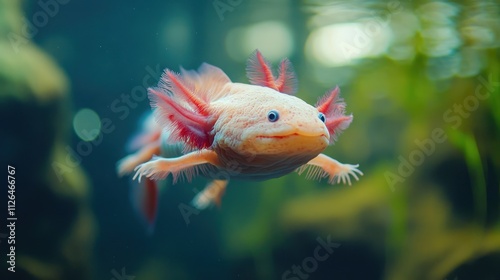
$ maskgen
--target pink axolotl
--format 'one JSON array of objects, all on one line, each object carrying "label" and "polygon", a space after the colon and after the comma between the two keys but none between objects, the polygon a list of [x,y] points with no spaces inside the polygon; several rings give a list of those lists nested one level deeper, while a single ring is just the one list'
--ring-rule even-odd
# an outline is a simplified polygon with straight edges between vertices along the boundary
[{"label": "pink axolotl", "polygon": [[[146,177],[146,194],[142,197],[147,218],[150,222],[154,221],[157,204],[157,191],[154,182],[172,175],[174,183],[180,176],[189,179],[199,173],[213,180],[193,199],[193,205],[201,210],[212,204],[219,204],[230,178],[260,180],[279,177],[294,171],[302,172],[309,166],[308,176],[314,178],[329,177],[329,183],[340,182],[351,184],[350,175],[358,181],[358,165],[343,164],[321,153],[329,144],[333,144],[340,132],[349,126],[353,117],[344,115],[345,105],[339,97],[338,87],[328,92],[314,107],[293,95],[297,88],[295,73],[288,59],[281,60],[276,78],[269,64],[260,52],[256,50],[248,60],[247,73],[251,84],[233,83],[221,69],[204,63],[197,72],[181,69],[180,75],[166,69],[157,87],[148,90],[156,124],[150,119],[145,133],[136,139],[135,146],[143,146],[135,153],[128,156],[118,163],[118,172],[122,175],[136,171],[134,178],[140,182],[142,177]],[[152,156],[162,152],[164,157]]]}]

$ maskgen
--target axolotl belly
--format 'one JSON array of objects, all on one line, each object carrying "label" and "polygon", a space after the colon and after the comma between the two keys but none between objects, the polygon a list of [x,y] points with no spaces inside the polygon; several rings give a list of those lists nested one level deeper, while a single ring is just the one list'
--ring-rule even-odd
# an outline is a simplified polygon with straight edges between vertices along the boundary
[{"label": "axolotl belly", "polygon": [[[339,87],[327,92],[313,107],[294,95],[297,88],[297,81],[291,64],[288,59],[281,60],[277,77],[260,52],[256,51],[249,59],[247,71],[251,84],[234,83],[218,68],[204,63],[197,71],[181,70],[180,75],[166,69],[157,87],[149,89],[149,96],[156,123],[140,137],[138,151],[126,157],[117,164],[120,176],[135,171],[134,179],[147,178],[148,185],[172,175],[174,183],[181,176],[189,179],[198,174],[206,176],[213,180],[194,198],[193,205],[201,209],[214,203],[218,204],[230,178],[261,180],[279,177],[294,171],[302,172],[309,166],[308,176],[316,179],[328,177],[330,183],[337,182],[351,183],[350,177],[357,179],[362,173],[357,169],[357,165],[343,164],[321,153],[328,145],[333,144],[340,132],[349,126],[353,115],[345,115],[345,104],[339,97]],[[154,156],[161,152],[163,146],[163,157]],[[177,152],[168,153],[169,149]]]}]

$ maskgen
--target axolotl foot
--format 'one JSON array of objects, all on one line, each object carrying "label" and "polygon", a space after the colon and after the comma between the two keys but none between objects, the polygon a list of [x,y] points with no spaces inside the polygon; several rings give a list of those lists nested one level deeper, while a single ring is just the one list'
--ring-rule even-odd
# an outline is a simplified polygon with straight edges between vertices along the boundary
[{"label": "axolotl foot", "polygon": [[336,182],[337,184],[341,182],[341,180],[343,184],[346,184],[351,185],[351,176],[355,178],[357,182],[359,179],[358,175],[364,175],[361,171],[356,168],[359,167],[359,164],[354,165],[350,164],[339,164],[338,167],[338,171],[334,174],[329,176],[329,182],[332,184],[336,177]]},{"label": "axolotl foot", "polygon": [[116,167],[118,175],[121,177],[128,174],[132,172],[139,162],[138,163],[134,155],[129,155],[119,161],[118,160]]},{"label": "axolotl foot", "polygon": [[299,175],[307,169],[308,169],[306,177],[313,179],[319,179],[327,177],[330,184],[343,182],[345,184],[351,185],[351,175],[354,179],[359,180],[359,176],[364,174],[357,168],[360,165],[343,164],[323,154],[320,154],[305,165],[297,169]]},{"label": "axolotl foot", "polygon": [[118,160],[117,167],[117,172],[119,176],[123,176],[130,173],[135,170],[134,168],[138,165],[152,158],[156,154],[160,153],[160,141],[156,141],[147,145],[136,152],[127,156],[119,161]]},{"label": "axolotl foot", "polygon": [[133,178],[134,181],[137,177],[139,182],[141,181],[141,177],[145,176],[146,177],[154,180],[163,179],[168,176],[170,172],[166,165],[163,159],[157,158],[149,161],[145,163],[138,165],[134,170],[136,172]]}]

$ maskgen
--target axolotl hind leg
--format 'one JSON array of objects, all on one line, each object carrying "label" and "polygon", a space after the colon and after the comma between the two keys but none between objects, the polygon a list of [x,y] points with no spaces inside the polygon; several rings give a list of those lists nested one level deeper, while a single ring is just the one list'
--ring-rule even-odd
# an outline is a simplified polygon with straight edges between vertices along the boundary
[{"label": "axolotl hind leg", "polygon": [[173,182],[175,183],[179,176],[184,176],[189,180],[200,170],[196,169],[201,165],[206,164],[211,164],[215,166],[219,166],[219,162],[217,154],[214,151],[206,149],[192,152],[179,157],[171,158],[155,157],[149,161],[139,165],[134,169],[137,173],[133,176],[134,181],[137,177],[140,182],[142,176],[146,176],[150,179],[157,180],[166,178],[170,173],[173,177]]},{"label": "axolotl hind leg", "polygon": [[214,204],[220,207],[222,197],[225,191],[227,185],[229,181],[227,180],[213,180],[200,192],[194,198],[191,203],[193,206],[200,210],[207,208],[209,206]]},{"label": "axolotl hind leg", "polygon": [[358,175],[364,175],[361,171],[356,168],[360,165],[343,164],[323,154],[319,154],[319,155],[308,162],[307,164],[302,166],[297,169],[298,173],[301,174],[309,167],[306,177],[314,179],[318,179],[326,177],[330,177],[328,182],[331,184],[335,182],[335,178],[337,183],[343,182],[344,184],[347,183],[351,186],[351,176],[358,180]]},{"label": "axolotl hind leg", "polygon": [[117,164],[117,172],[119,176],[123,176],[133,171],[135,167],[144,162],[152,158],[156,154],[160,154],[160,141],[158,140],[148,144],[136,152],[121,159]]}]

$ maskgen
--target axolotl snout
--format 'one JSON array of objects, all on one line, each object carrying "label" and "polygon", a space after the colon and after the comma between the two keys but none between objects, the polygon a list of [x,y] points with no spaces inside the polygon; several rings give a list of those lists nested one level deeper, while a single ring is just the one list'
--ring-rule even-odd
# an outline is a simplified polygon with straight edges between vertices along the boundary
[{"label": "axolotl snout", "polygon": [[[256,51],[249,59],[247,71],[251,84],[234,83],[218,68],[204,63],[197,72],[182,69],[180,75],[166,70],[157,87],[148,89],[157,128],[150,129],[136,141],[141,146],[136,153],[128,156],[118,163],[118,172],[123,175],[135,171],[134,179],[146,178],[148,184],[172,175],[174,183],[179,176],[190,178],[198,173],[213,180],[193,199],[193,206],[204,208],[213,203],[218,204],[230,178],[261,180],[279,177],[294,171],[301,173],[309,166],[308,176],[316,179],[328,177],[330,183],[337,182],[351,183],[350,176],[356,179],[362,174],[355,165],[343,164],[321,153],[328,145],[333,144],[340,132],[349,126],[352,120],[352,115],[344,115],[346,105],[339,97],[339,88],[331,90],[313,106],[294,96],[297,86],[296,78],[291,64],[286,58],[280,63],[277,77],[273,72],[269,64],[260,52]],[[167,157],[158,157],[157,154],[167,154]],[[172,154],[171,150],[179,151],[180,146],[182,151]]]}]

